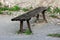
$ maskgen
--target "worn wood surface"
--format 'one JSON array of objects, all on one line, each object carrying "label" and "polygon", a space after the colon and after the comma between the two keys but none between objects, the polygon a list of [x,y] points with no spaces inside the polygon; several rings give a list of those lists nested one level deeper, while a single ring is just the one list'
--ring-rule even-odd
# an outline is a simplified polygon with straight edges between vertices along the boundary
[{"label": "worn wood surface", "polygon": [[[22,15],[20,15],[12,19],[12,21],[19,21],[23,20],[24,21],[29,19],[35,16],[44,10],[46,10],[46,7],[40,7],[36,8]],[[43,13],[42,12],[42,14],[43,14]],[[44,14],[44,16],[45,16],[45,15]]]}]

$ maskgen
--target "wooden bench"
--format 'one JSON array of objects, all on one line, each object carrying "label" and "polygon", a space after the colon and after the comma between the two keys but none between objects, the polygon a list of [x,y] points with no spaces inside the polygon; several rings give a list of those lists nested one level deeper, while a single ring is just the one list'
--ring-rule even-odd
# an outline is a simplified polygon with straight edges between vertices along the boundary
[{"label": "wooden bench", "polygon": [[44,12],[45,12],[47,8],[45,7],[40,7],[36,8],[22,15],[20,15],[10,20],[15,21],[20,21],[20,31],[22,34],[23,30],[23,21],[26,21],[29,29],[31,33],[33,31],[31,30],[29,21],[32,17],[36,17],[38,21],[39,17],[39,13],[41,12],[43,16],[43,18],[47,23],[47,20],[46,20]]}]

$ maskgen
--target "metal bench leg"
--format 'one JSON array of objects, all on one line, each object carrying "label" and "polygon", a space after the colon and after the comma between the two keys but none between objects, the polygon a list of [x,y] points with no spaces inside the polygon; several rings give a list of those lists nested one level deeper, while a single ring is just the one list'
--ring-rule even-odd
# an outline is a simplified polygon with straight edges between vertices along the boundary
[{"label": "metal bench leg", "polygon": [[39,20],[39,14],[37,14],[35,22],[38,22]]},{"label": "metal bench leg", "polygon": [[27,20],[27,24],[30,31],[31,32],[32,32],[30,26],[29,20]]},{"label": "metal bench leg", "polygon": [[47,21],[45,17],[45,11],[47,10],[45,10],[42,12],[43,18],[45,21],[46,23]]},{"label": "metal bench leg", "polygon": [[37,19],[38,21],[39,19],[39,15],[38,13],[36,17]]},{"label": "metal bench leg", "polygon": [[23,33],[23,21],[20,21],[20,32]]}]

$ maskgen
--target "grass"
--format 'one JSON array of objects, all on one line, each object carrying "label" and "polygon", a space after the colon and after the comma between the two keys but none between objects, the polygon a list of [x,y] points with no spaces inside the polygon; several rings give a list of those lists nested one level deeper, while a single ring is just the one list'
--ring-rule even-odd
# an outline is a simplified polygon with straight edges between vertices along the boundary
[{"label": "grass", "polygon": [[1,12],[0,10],[0,14],[3,14],[2,10]]},{"label": "grass", "polygon": [[10,15],[13,13],[9,11],[8,12],[7,14]]},{"label": "grass", "polygon": [[57,7],[53,9],[53,13],[60,13],[60,8]]},{"label": "grass", "polygon": [[19,11],[20,9],[21,8],[17,5],[14,6],[8,9],[10,11]]},{"label": "grass", "polygon": [[29,31],[31,30],[27,29],[25,32],[26,35],[29,35],[33,33]]},{"label": "grass", "polygon": [[[29,29],[26,29],[23,33],[27,35],[28,35],[32,34],[32,31],[31,33]],[[20,34],[21,34],[20,30],[15,33]]]},{"label": "grass", "polygon": [[20,30],[15,32],[17,33],[15,34],[20,34],[21,33]]},{"label": "grass", "polygon": [[0,1],[0,6],[2,6],[2,3]]},{"label": "grass", "polygon": [[1,12],[2,11],[7,11],[5,10],[12,11],[19,11],[20,9],[21,8],[17,5],[14,6],[10,8],[6,6],[2,7],[0,7]]},{"label": "grass", "polygon": [[27,12],[25,11],[29,11],[30,10],[26,8],[22,8],[22,11]]},{"label": "grass", "polygon": [[32,5],[30,8],[31,9],[33,9]]},{"label": "grass", "polygon": [[47,12],[52,13],[51,7],[50,5],[47,9]]},{"label": "grass", "polygon": [[59,17],[53,14],[52,14],[50,15],[49,16],[49,17],[56,18],[57,18]]},{"label": "grass", "polygon": [[60,34],[48,34],[48,36],[56,37],[60,37]]}]

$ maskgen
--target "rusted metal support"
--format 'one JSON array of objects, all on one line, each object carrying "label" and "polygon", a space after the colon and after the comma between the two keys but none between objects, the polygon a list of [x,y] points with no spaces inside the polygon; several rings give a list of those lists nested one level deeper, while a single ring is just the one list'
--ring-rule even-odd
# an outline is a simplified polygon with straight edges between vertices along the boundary
[{"label": "rusted metal support", "polygon": [[30,25],[29,20],[27,20],[27,24],[30,31],[32,34],[32,31]]},{"label": "rusted metal support", "polygon": [[42,13],[44,21],[47,22],[45,14],[46,9],[45,11],[44,9]]},{"label": "rusted metal support", "polygon": [[20,21],[20,32],[23,33],[23,21]]}]

